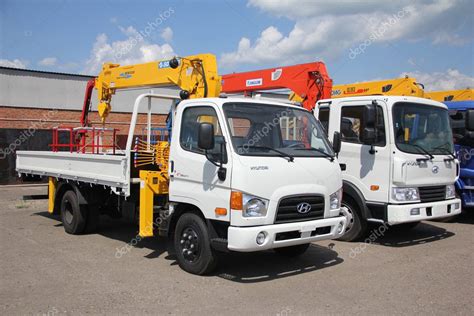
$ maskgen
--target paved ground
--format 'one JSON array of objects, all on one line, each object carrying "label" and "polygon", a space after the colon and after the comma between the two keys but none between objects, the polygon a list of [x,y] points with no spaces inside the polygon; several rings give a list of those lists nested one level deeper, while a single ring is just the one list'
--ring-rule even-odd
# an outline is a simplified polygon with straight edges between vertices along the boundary
[{"label": "paved ground", "polygon": [[473,216],[465,216],[452,223],[425,222],[404,236],[381,230],[373,234],[374,243],[348,243],[329,241],[317,243],[300,259],[284,259],[271,252],[248,254],[232,254],[224,257],[217,272],[212,276],[200,277],[184,273],[177,265],[173,256],[167,253],[166,241],[158,238],[141,242],[132,248],[127,246],[137,233],[135,226],[104,218],[100,234],[79,236],[66,235],[59,220],[46,214],[46,200],[21,201],[22,195],[45,193],[44,188],[0,188],[0,230],[1,246],[0,269],[0,313],[5,314],[115,314],[249,314],[282,315],[317,314],[457,314],[472,315],[474,286],[474,223]]}]

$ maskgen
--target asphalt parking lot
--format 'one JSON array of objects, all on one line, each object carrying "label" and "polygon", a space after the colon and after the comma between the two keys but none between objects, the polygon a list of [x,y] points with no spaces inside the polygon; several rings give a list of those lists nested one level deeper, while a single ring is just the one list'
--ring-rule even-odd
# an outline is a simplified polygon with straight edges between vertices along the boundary
[{"label": "asphalt parking lot", "polygon": [[0,301],[2,314],[30,314],[51,315],[74,314],[246,314],[281,315],[320,314],[451,314],[472,315],[474,311],[472,296],[474,292],[474,214],[462,216],[451,223],[424,222],[409,233],[401,234],[380,228],[372,233],[373,242],[353,243],[326,241],[314,244],[305,255],[297,259],[285,259],[272,252],[246,254],[230,254],[223,256],[218,270],[212,276],[200,277],[186,273],[179,268],[172,254],[168,254],[166,239],[155,238],[141,241],[135,244],[136,226],[103,217],[100,232],[92,235],[74,236],[65,233],[59,219],[47,214],[47,200],[22,200],[23,195],[46,194],[45,187],[2,187],[0,191],[1,280]]}]

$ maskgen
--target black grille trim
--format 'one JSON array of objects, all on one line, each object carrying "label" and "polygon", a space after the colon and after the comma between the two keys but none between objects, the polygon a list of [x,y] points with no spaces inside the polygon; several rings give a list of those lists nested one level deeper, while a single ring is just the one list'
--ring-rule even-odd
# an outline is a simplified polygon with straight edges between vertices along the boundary
[{"label": "black grille trim", "polygon": [[[278,205],[277,210],[275,221],[275,224],[295,222],[313,220],[324,218],[324,212],[325,204],[323,195],[297,195],[295,196],[291,196],[281,199]],[[310,213],[302,214],[298,213],[296,209],[297,205],[303,202],[310,203],[311,207]]]},{"label": "black grille trim", "polygon": [[420,200],[422,203],[427,202],[443,201],[446,197],[446,187],[447,186],[443,185],[442,186],[438,186],[420,187],[418,188],[420,196]]}]

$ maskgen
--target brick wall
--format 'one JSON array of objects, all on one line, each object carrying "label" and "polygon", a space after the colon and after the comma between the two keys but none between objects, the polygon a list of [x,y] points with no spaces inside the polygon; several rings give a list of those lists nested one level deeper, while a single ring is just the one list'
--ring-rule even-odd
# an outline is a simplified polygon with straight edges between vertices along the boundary
[{"label": "brick wall", "polygon": [[[81,111],[61,110],[53,110],[33,108],[23,108],[0,106],[0,128],[26,129],[30,128],[43,129],[50,129],[57,126],[69,126],[76,127],[80,126],[80,121]],[[130,113],[112,113],[107,117],[105,127],[115,128],[119,129],[119,134],[124,135],[128,134],[129,125],[131,117]],[[152,119],[153,126],[165,126],[166,115],[153,114]],[[101,127],[102,125],[97,112],[91,112],[89,116],[92,126]],[[139,114],[137,124],[137,128],[141,129],[146,126],[147,118],[146,114]]]},{"label": "brick wall", "polygon": [[[20,182],[16,175],[15,168],[15,156],[14,151],[19,150],[50,150],[49,145],[52,139],[52,132],[49,130],[54,127],[61,126],[80,127],[80,121],[81,111],[63,110],[53,110],[33,108],[23,108],[0,106],[0,184],[14,184]],[[128,133],[131,114],[127,113],[110,113],[106,120],[105,127],[119,129],[117,136],[117,142],[121,148],[125,147],[125,144]],[[147,114],[139,114],[135,134],[141,134],[146,126],[147,118]],[[157,114],[152,116],[152,124],[156,127],[161,127],[165,126],[166,115],[159,115]],[[91,112],[89,118],[93,126],[98,127],[102,126],[97,112]],[[29,130],[28,134],[24,133]]]}]

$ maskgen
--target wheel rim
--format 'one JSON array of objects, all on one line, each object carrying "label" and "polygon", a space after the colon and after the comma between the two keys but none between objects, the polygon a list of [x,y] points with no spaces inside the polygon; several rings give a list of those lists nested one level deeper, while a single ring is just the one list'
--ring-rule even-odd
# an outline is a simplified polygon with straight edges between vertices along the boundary
[{"label": "wheel rim", "polygon": [[347,220],[347,224],[345,232],[347,233],[347,232],[351,230],[354,224],[354,217],[353,212],[354,212],[347,204],[343,203],[342,202],[341,215],[345,216]]},{"label": "wheel rim", "polygon": [[67,224],[71,224],[73,220],[73,211],[71,202],[69,200],[65,200],[64,208],[63,210],[64,214],[64,218]]},{"label": "wheel rim", "polygon": [[198,233],[191,227],[185,227],[181,235],[180,242],[180,250],[183,256],[186,261],[192,263],[198,260],[200,253],[200,246],[199,248],[200,240]]}]

